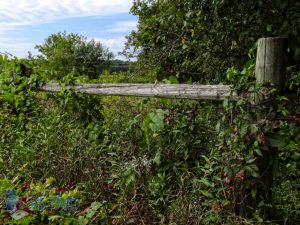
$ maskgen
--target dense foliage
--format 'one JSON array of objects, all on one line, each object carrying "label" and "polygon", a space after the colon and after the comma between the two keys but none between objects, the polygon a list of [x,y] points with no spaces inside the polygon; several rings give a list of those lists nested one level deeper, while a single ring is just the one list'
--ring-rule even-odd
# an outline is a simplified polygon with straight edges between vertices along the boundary
[{"label": "dense foliage", "polygon": [[44,43],[40,45],[36,45],[36,49],[41,53],[38,57],[45,69],[48,69],[50,73],[50,77],[56,79],[60,79],[68,74],[72,72],[88,77],[92,79],[98,77],[104,70],[109,68],[110,62],[113,56],[111,52],[110,52],[101,45],[101,43],[94,40],[87,41],[87,39],[80,35],[72,33],[68,34],[65,32],[62,33],[61,32],[51,35],[45,39]]},{"label": "dense foliage", "polygon": [[[22,60],[0,54],[0,224],[59,224],[63,225],[116,224],[221,224],[300,224],[300,94],[299,1],[285,0],[267,1],[251,0],[246,2],[223,0],[173,0],[135,0],[131,12],[139,17],[139,27],[128,37],[128,48],[133,47],[138,56],[138,62],[134,66],[115,60],[110,75],[107,69],[112,54],[99,43],[76,34],[59,33],[49,36],[42,45],[36,45],[41,55]],[[157,82],[157,74],[163,84],[177,83],[188,80],[207,82],[227,82],[240,95],[237,101],[224,100],[219,102],[171,99],[157,99],[126,97],[101,97],[74,92],[72,85],[79,82],[117,83],[121,82],[148,83]],[[271,36],[283,35],[289,37],[290,59],[285,86],[280,92],[270,83],[256,84],[254,72],[255,66],[255,43],[258,38],[266,35]],[[57,93],[40,92],[38,88],[53,79],[60,80],[61,91]],[[124,66],[130,66],[130,72],[119,71]],[[260,103],[254,99],[258,93],[261,99]]]},{"label": "dense foliage", "polygon": [[[271,222],[275,224],[296,224],[300,222],[299,187],[299,146],[300,122],[299,111],[300,75],[294,67],[289,70],[290,78],[287,88],[289,95],[279,96],[275,89],[267,84],[260,88],[270,89],[265,100],[271,104],[251,105],[251,93],[255,86],[253,71],[254,67],[253,60],[248,63],[242,72],[231,67],[227,74],[228,79],[243,97],[237,102],[206,102],[157,99],[143,99],[89,96],[75,93],[65,88],[65,84],[75,81],[71,74],[63,79],[62,92],[57,95],[37,92],[36,88],[44,82],[43,70],[33,66],[31,73],[25,76],[19,60],[1,57],[2,70],[0,78],[0,88],[5,92],[1,95],[0,188],[0,219],[5,224],[188,224],[259,224]],[[273,156],[275,170],[260,167],[259,160],[265,149],[278,149]],[[264,172],[274,176],[272,199],[265,195],[271,190],[265,185]]]},{"label": "dense foliage", "polygon": [[218,0],[214,1],[206,0],[139,0],[134,2],[131,12],[139,17],[138,30],[132,32],[128,39],[128,48],[134,50],[133,55],[138,57],[142,71],[146,74],[150,71],[156,71],[158,78],[165,78],[175,74],[182,80],[189,80],[214,83],[225,82],[225,74],[228,67],[235,66],[239,68],[247,61],[247,51],[260,37],[269,36],[284,36],[289,37],[290,41],[291,60],[296,60],[299,67],[300,53],[300,2],[291,0],[251,0],[242,2],[237,0]]}]

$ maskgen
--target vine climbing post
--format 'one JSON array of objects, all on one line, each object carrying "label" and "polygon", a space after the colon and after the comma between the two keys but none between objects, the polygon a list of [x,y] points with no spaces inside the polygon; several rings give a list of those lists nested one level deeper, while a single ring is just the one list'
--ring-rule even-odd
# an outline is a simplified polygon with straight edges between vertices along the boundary
[{"label": "vine climbing post", "polygon": [[[278,94],[282,93],[285,84],[286,78],[286,73],[288,54],[287,50],[288,48],[288,38],[274,37],[276,38],[263,38],[259,39],[258,43],[256,65],[255,73],[256,77],[256,83],[259,84],[267,82],[271,82],[278,91]],[[257,158],[257,164],[258,170],[263,186],[264,187],[258,188],[258,199],[256,199],[256,206],[262,200],[269,201],[271,197],[271,189],[273,181],[273,176],[272,172],[273,162],[276,152],[276,148],[271,147],[266,142],[261,148],[262,156]],[[273,105],[273,100],[268,98],[266,94],[263,89],[259,89],[258,94],[257,92],[255,98],[255,102],[258,106],[264,104],[264,106]],[[264,120],[266,118],[257,118],[260,120]]]}]

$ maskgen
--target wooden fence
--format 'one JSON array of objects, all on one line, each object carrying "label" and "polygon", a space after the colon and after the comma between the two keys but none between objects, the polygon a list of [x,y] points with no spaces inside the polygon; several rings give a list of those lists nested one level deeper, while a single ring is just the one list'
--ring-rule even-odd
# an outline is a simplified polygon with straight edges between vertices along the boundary
[{"label": "wooden fence", "polygon": [[[78,84],[73,86],[68,86],[68,88],[74,88],[76,92],[80,92],[89,94],[119,96],[131,96],[152,97],[175,98],[191,99],[210,100],[221,100],[227,98],[234,100],[238,99],[238,95],[227,85],[192,85],[182,84],[175,85],[167,84]],[[287,38],[263,38],[258,41],[257,57],[255,73],[257,83],[269,81],[279,88],[279,90],[283,87],[286,73],[287,57]],[[258,157],[257,164],[262,180],[269,189],[271,184],[269,182],[272,172],[270,167],[272,156],[267,145],[263,150],[263,157]],[[55,92],[59,92],[62,88],[56,83],[48,83],[41,88],[40,91]],[[262,102],[261,95],[256,92],[256,103]]]},{"label": "wooden fence", "polygon": [[[69,88],[74,88],[75,92],[108,96],[127,96],[150,97],[173,98],[189,99],[216,100],[222,100],[228,97],[233,100],[237,100],[237,94],[231,91],[230,86],[226,85],[199,85],[177,84],[179,85],[171,84],[75,84],[77,85],[69,86]],[[61,90],[60,84],[55,83],[48,83],[39,90],[50,92],[57,92]]]},{"label": "wooden fence", "polygon": [[[222,100],[226,98],[233,100],[237,100],[238,98],[237,93],[231,90],[230,85],[212,85],[180,84],[175,85],[173,84],[76,84],[67,88],[74,88],[75,91],[90,94],[109,96],[126,96],[149,97],[174,98],[207,100]],[[256,73],[257,83],[261,82],[270,81],[280,88],[284,82],[285,76],[287,53],[287,38],[263,38],[258,41],[258,45],[256,67]],[[61,89],[58,83],[48,83],[40,89],[41,91],[54,92],[59,92]]]}]

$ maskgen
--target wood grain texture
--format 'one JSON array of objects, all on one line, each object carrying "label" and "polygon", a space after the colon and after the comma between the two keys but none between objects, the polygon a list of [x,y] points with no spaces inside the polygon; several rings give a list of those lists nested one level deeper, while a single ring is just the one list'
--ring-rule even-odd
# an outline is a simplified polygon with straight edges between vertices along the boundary
[{"label": "wood grain texture", "polygon": [[[228,97],[232,100],[237,100],[237,94],[231,90],[230,86],[226,85],[201,85],[179,84],[77,84],[73,86],[69,86],[66,88],[74,88],[74,91],[77,92],[97,95],[110,96],[125,96],[148,97],[168,98],[189,99],[216,100],[222,100]],[[41,91],[54,92],[58,92],[62,89],[58,83],[48,83],[38,90]]]},{"label": "wood grain texture", "polygon": [[286,73],[288,53],[287,54],[288,46],[288,38],[275,37],[277,38],[263,38],[259,39],[258,44],[256,63],[256,71],[255,69],[257,83],[260,83],[269,81],[279,88],[281,89],[284,86]]}]

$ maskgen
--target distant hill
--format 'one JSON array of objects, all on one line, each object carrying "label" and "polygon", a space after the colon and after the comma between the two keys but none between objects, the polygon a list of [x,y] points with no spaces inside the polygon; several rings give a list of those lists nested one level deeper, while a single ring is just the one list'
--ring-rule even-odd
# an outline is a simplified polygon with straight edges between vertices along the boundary
[{"label": "distant hill", "polygon": [[118,60],[112,60],[111,62],[110,71],[111,73],[120,72],[125,72],[129,70],[129,65],[130,63],[126,61]]}]

